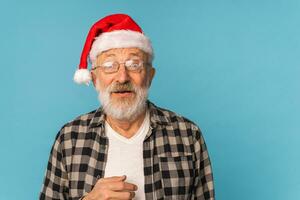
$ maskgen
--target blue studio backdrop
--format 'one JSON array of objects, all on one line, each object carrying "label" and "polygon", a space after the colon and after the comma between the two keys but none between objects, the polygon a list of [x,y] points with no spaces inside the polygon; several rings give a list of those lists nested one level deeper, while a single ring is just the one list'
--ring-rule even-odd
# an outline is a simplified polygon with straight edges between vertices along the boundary
[{"label": "blue studio backdrop", "polygon": [[230,0],[226,1],[190,0],[170,0],[152,1],[130,0],[103,1],[97,0],[81,1],[77,0],[49,1],[27,0],[1,0],[0,8],[1,36],[1,67],[0,80],[1,90],[0,189],[0,200],[28,200],[37,199],[42,183],[51,146],[58,131],[67,122],[79,115],[91,111],[99,106],[96,93],[92,85],[88,87],[76,85],[71,79],[78,65],[81,51],[88,31],[91,25],[100,18],[112,13],[127,13],[137,21],[152,40],[155,51],[154,65],[157,71],[150,93],[150,98],[155,104],[173,110],[197,123],[201,128],[207,144],[212,161],[217,200],[300,200],[300,51],[300,0]]}]

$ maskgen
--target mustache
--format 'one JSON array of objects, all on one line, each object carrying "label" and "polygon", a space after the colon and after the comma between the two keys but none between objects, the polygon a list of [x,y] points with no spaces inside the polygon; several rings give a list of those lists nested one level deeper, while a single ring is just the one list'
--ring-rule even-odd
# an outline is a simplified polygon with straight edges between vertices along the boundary
[{"label": "mustache", "polygon": [[116,82],[114,83],[109,87],[108,91],[112,93],[113,92],[136,92],[136,89],[134,85],[130,82],[120,83]]}]

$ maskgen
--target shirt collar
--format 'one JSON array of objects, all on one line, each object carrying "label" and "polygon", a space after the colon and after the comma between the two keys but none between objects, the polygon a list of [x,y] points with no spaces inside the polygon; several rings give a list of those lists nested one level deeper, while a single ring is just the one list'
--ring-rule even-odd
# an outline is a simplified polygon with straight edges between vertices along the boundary
[{"label": "shirt collar", "polygon": [[[170,117],[165,114],[162,109],[158,107],[153,103],[151,101],[147,100],[147,106],[149,110],[150,116],[150,126],[151,128],[155,128],[159,125],[163,125],[163,126],[167,125],[171,122]],[[102,106],[95,111],[90,122],[89,127],[92,128],[101,126],[104,127],[105,121],[105,114],[104,114]]]},{"label": "shirt collar", "polygon": [[90,122],[89,127],[92,128],[102,126],[104,126],[105,122],[105,115],[103,111],[103,107],[102,106],[98,108],[94,113]]}]

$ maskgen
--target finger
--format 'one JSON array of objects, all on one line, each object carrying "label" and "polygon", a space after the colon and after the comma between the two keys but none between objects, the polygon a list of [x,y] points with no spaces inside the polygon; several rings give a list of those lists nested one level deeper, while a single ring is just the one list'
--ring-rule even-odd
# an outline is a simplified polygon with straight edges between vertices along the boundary
[{"label": "finger", "polygon": [[109,182],[111,182],[124,181],[126,178],[126,176],[124,175],[122,176],[117,176],[102,178],[97,181],[104,183]]},{"label": "finger", "polygon": [[135,191],[139,188],[134,184],[130,183],[121,181],[122,182],[115,182],[107,183],[107,188],[114,191]]},{"label": "finger", "polygon": [[114,199],[129,200],[134,198],[135,197],[135,193],[133,192],[116,192],[112,191],[110,192],[110,196],[113,200]]}]

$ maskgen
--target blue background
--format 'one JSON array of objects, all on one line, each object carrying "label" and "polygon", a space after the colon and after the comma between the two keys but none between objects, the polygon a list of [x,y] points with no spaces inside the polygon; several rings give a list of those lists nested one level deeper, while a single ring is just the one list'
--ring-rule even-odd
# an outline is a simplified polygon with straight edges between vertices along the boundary
[{"label": "blue background", "polygon": [[96,93],[93,87],[80,86],[73,83],[72,78],[77,67],[86,35],[91,25],[100,18],[111,13],[128,13],[141,25],[145,32],[152,40],[156,56],[154,63],[157,73],[152,86],[150,98],[157,105],[171,109],[193,120],[201,127],[208,146],[213,166],[217,200],[300,200],[300,94],[300,0],[229,0],[225,1],[193,0],[130,1],[62,0],[43,1],[37,0],[18,1],[14,0],[1,1],[0,7],[1,39],[1,66],[0,81],[1,89],[0,190],[0,200],[37,199],[41,187],[50,149],[56,134],[64,123],[99,106]]}]

